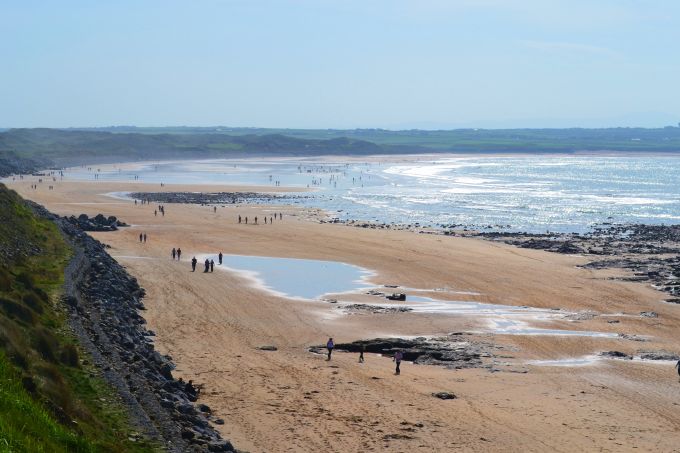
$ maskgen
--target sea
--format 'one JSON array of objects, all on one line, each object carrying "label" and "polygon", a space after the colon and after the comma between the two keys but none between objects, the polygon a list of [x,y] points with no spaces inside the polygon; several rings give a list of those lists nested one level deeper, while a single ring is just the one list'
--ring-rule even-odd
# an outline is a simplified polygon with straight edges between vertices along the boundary
[{"label": "sea", "polygon": [[95,172],[99,181],[131,181],[173,184],[203,184],[209,192],[211,185],[224,184],[308,188],[312,191],[290,194],[285,203],[325,209],[331,216],[341,220],[353,220],[450,228],[454,226],[488,231],[565,232],[586,233],[598,224],[617,223],[680,224],[680,154],[647,156],[630,155],[398,156],[367,157],[365,161],[339,158],[275,158],[223,159],[137,163],[99,169],[92,167],[70,168],[65,173],[65,178],[92,180]]}]

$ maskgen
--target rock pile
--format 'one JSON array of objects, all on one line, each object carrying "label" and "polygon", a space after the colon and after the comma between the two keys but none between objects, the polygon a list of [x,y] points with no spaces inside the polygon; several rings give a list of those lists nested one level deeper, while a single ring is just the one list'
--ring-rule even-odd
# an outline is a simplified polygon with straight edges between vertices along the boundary
[{"label": "rock pile", "polygon": [[100,213],[90,219],[86,214],[81,214],[77,217],[73,216],[67,218],[68,222],[84,231],[115,231],[120,227],[124,227],[129,226],[125,223],[120,221],[114,216],[106,217]]},{"label": "rock pile", "polygon": [[54,216],[41,207],[33,205],[37,213],[56,222],[75,251],[65,273],[64,301],[69,310],[69,323],[106,381],[116,389],[128,409],[133,423],[150,439],[161,442],[166,449],[173,452],[235,451],[230,442],[222,439],[219,434],[210,424],[210,409],[204,405],[194,406],[199,389],[172,377],[174,366],[170,358],[155,351],[151,338],[154,334],[146,329],[144,320],[138,311],[145,309],[142,301],[144,291],[133,278],[113,259],[106,253],[103,245],[86,234],[68,219]]}]

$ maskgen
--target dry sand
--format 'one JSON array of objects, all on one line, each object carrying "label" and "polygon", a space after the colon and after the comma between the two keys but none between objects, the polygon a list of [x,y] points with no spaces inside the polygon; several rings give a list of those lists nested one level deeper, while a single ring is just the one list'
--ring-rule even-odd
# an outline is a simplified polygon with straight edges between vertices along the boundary
[{"label": "dry sand", "polygon": [[[165,217],[154,217],[153,206],[112,199],[104,194],[117,191],[235,191],[236,187],[159,185],[100,182],[57,182],[51,192],[43,182],[36,191],[29,188],[35,177],[7,185],[59,214],[115,215],[132,226],[113,233],[93,233],[147,290],[145,318],[156,333],[156,348],[174,357],[178,375],[206,386],[201,398],[226,424],[216,427],[239,448],[252,452],[481,451],[680,451],[680,384],[672,364],[602,360],[586,366],[531,366],[526,361],[586,356],[610,349],[633,353],[641,349],[664,349],[680,353],[677,331],[680,308],[660,302],[664,295],[643,284],[605,279],[611,273],[576,268],[585,258],[515,248],[486,241],[393,231],[362,229],[314,222],[320,212],[289,207],[244,206],[212,207],[168,204]],[[365,364],[358,364],[356,354],[336,353],[331,362],[307,351],[309,346],[323,344],[330,335],[340,342],[384,336],[432,335],[484,329],[483,320],[437,314],[369,314],[345,315],[331,303],[289,300],[258,289],[232,272],[191,273],[188,260],[195,254],[222,253],[335,260],[360,265],[376,272],[372,282],[419,288],[448,288],[479,293],[459,297],[498,304],[632,314],[611,325],[602,317],[577,322],[555,321],[552,326],[564,329],[649,335],[651,340],[645,343],[622,339],[480,334],[474,337],[503,347],[496,360],[499,373],[483,369],[454,370],[404,363],[401,376],[395,376],[390,359],[367,353]],[[285,219],[272,225],[238,225],[236,215],[260,216],[283,211]],[[458,399],[443,401],[430,396],[435,391],[455,392]],[[182,263],[170,260],[169,251],[178,245],[183,251]],[[659,318],[639,318],[640,311],[657,311]],[[255,349],[268,343],[279,347],[274,353]],[[140,231],[148,234],[148,242],[142,245],[137,240]]]}]

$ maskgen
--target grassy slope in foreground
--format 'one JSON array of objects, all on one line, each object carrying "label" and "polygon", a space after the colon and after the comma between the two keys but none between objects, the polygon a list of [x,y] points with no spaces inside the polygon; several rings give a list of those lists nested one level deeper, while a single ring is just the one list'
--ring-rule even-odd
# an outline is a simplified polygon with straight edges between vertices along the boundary
[{"label": "grassy slope in foreground", "polygon": [[114,393],[97,375],[97,370],[87,368],[87,359],[81,360],[82,353],[68,329],[65,315],[57,301],[70,251],[54,223],[36,217],[15,192],[0,184],[0,452],[56,452],[153,451],[154,447],[142,442],[134,442],[129,439],[131,431],[124,412]]}]

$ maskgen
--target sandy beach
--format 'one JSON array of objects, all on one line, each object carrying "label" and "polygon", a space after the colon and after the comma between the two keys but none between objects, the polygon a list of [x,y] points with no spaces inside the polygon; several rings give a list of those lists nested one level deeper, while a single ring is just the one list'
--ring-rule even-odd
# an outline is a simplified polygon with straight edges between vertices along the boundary
[{"label": "sandy beach", "polygon": [[[613,272],[577,268],[586,258],[525,249],[476,239],[359,228],[319,223],[323,211],[286,206],[243,205],[232,206],[166,205],[166,214],[154,216],[154,204],[143,205],[105,195],[125,191],[271,191],[285,188],[259,187],[165,185],[95,181],[54,183],[55,190],[48,190],[46,182],[31,190],[37,178],[29,177],[21,181],[5,181],[9,187],[60,215],[114,215],[132,226],[92,235],[112,248],[108,250],[146,289],[144,318],[156,335],[154,344],[177,363],[175,374],[205,386],[200,400],[225,422],[216,428],[239,449],[252,452],[475,451],[678,451],[680,438],[680,384],[672,363],[603,359],[577,366],[536,366],[534,361],[582,358],[613,350],[635,355],[644,350],[680,352],[678,307],[662,302],[663,294],[642,283],[611,280]],[[456,300],[612,315],[621,322],[608,323],[612,317],[552,318],[531,327],[597,332],[613,336],[511,335],[494,332],[484,318],[440,313],[347,313],[327,301],[301,301],[271,294],[234,272],[216,269],[214,273],[191,272],[191,257],[216,253],[339,261],[371,269],[370,284],[417,288],[434,298],[439,287],[455,291]],[[360,365],[357,354],[336,352],[330,362],[308,350],[332,337],[339,343],[379,337],[435,336],[465,331],[470,341],[483,342],[493,349],[492,367],[458,370],[404,363],[399,377],[390,358],[368,353]],[[281,212],[284,219],[269,225],[238,224],[237,216],[262,217]],[[183,249],[182,261],[172,261],[169,252],[174,246]],[[456,400],[440,400],[431,394],[444,391],[456,394]],[[645,342],[619,338],[617,333],[644,338]],[[638,316],[647,310],[659,313],[656,319]],[[257,349],[262,345],[276,345],[276,352]],[[148,241],[140,245],[138,234],[147,233]]]}]

